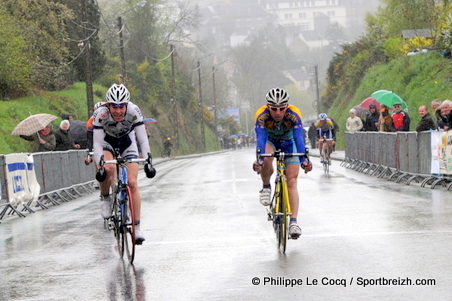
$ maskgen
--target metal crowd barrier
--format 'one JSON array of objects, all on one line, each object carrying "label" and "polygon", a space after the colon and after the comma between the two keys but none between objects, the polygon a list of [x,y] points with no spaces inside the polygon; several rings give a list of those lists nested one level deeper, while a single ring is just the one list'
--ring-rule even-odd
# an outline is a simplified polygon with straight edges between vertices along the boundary
[{"label": "metal crowd barrier", "polygon": [[[95,191],[94,185],[95,181],[95,169],[93,164],[87,166],[83,163],[86,155],[86,150],[70,150],[68,151],[61,151],[38,153],[33,153],[34,167],[37,180],[41,188],[39,198],[35,205],[47,210],[48,205],[58,205],[62,202],[66,202],[87,193],[91,193]],[[23,203],[23,208],[20,210],[15,206],[10,205],[8,201],[8,193],[6,185],[6,172],[3,167],[0,173],[1,189],[0,212],[0,220],[7,214],[16,214],[23,217],[23,211],[33,212],[31,205],[33,201],[27,203]],[[5,156],[0,154],[0,159],[3,165],[5,165]]]},{"label": "metal crowd barrier", "polygon": [[452,179],[451,175],[437,174],[431,174],[432,155],[431,136],[431,132],[428,131],[424,132],[397,132],[393,133],[379,132],[347,132],[345,135],[345,159],[340,165],[361,172],[377,176],[381,178],[386,177],[390,180],[399,183],[405,180],[407,185],[413,182],[419,183],[423,187],[429,185],[432,189],[440,185],[450,190],[452,187]]}]

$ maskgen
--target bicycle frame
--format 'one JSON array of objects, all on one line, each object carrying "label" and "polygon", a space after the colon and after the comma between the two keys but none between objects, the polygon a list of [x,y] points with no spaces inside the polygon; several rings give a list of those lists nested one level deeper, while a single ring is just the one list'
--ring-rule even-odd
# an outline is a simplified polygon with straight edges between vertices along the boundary
[{"label": "bicycle frame", "polygon": [[146,159],[123,159],[117,151],[116,154],[116,159],[105,161],[101,160],[101,167],[105,164],[116,164],[116,174],[117,182],[114,191],[114,198],[112,208],[112,216],[109,221],[109,229],[113,230],[117,241],[118,249],[121,258],[123,258],[125,251],[130,262],[133,263],[135,252],[135,221],[133,200],[128,183],[127,163],[150,162]]},{"label": "bicycle frame", "polygon": [[320,154],[323,161],[323,165],[324,173],[327,175],[329,175],[329,168],[331,157],[330,159],[332,149],[329,147],[333,147],[327,144],[330,142],[332,143],[333,139],[327,139],[323,137],[320,140],[319,138],[319,142],[322,143],[322,153]]},{"label": "bicycle frame", "polygon": [[304,153],[285,153],[277,149],[273,154],[258,154],[258,157],[272,157],[276,158],[276,163],[277,171],[275,181],[275,189],[270,207],[268,213],[268,219],[273,221],[273,226],[276,234],[278,246],[282,253],[285,253],[288,237],[289,219],[292,213],[289,196],[288,186],[285,171],[286,171],[285,158],[287,157],[308,156]]}]

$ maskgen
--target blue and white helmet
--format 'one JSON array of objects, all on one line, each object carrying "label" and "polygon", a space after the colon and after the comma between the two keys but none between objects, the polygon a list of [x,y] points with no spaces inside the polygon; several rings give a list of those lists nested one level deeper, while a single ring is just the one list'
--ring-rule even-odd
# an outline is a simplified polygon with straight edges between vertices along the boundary
[{"label": "blue and white helmet", "polygon": [[321,113],[318,115],[318,119],[320,120],[324,120],[322,121],[327,120],[328,117],[326,113]]}]

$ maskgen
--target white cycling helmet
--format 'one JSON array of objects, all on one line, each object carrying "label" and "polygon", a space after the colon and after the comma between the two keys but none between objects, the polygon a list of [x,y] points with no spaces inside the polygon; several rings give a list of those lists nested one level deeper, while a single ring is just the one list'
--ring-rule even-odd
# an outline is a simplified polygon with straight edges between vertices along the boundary
[{"label": "white cycling helmet", "polygon": [[118,85],[119,84],[113,84],[109,89],[106,94],[106,101],[109,103],[119,104],[128,103],[130,100],[130,93],[126,87],[122,84]]},{"label": "white cycling helmet", "polygon": [[268,92],[266,96],[267,104],[273,106],[280,106],[287,105],[289,100],[289,96],[285,90],[278,88],[274,88]]},{"label": "white cycling helmet", "polygon": [[328,118],[327,114],[323,113],[321,113],[318,115],[318,119],[321,120],[326,120]]}]

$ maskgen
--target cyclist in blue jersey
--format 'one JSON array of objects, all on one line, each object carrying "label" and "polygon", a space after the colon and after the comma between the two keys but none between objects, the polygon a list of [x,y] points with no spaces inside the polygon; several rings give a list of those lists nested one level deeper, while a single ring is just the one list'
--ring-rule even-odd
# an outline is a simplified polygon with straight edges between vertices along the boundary
[{"label": "cyclist in blue jersey", "polygon": [[[321,155],[322,153],[323,147],[323,143],[322,139],[326,139],[326,145],[329,149],[328,154],[331,154],[332,151],[333,137],[334,124],[332,120],[324,113],[320,113],[316,122],[315,125],[318,131],[318,137],[319,151]],[[330,158],[324,158],[321,156],[321,163],[325,162],[324,161],[324,160],[328,160],[329,165],[330,163]]]},{"label": "cyclist in blue jersey", "polygon": [[[287,153],[305,153],[306,149],[305,145],[301,111],[296,107],[289,104],[289,96],[285,90],[278,88],[274,88],[267,93],[266,98],[267,104],[257,110],[255,116],[255,127],[257,146],[257,151],[263,153],[272,153],[278,149]],[[289,233],[292,239],[297,239],[301,234],[301,230],[297,223],[297,219],[299,204],[299,196],[297,186],[297,179],[299,172],[300,164],[306,173],[312,170],[312,164],[304,157],[291,157],[285,159],[286,169],[286,176],[288,184],[289,196],[292,212],[290,220]],[[263,187],[260,191],[260,201],[262,205],[267,206],[271,203],[271,191],[270,178],[274,171],[273,164],[273,158],[265,156],[264,160],[253,163],[253,170],[260,173],[263,184]]]}]

